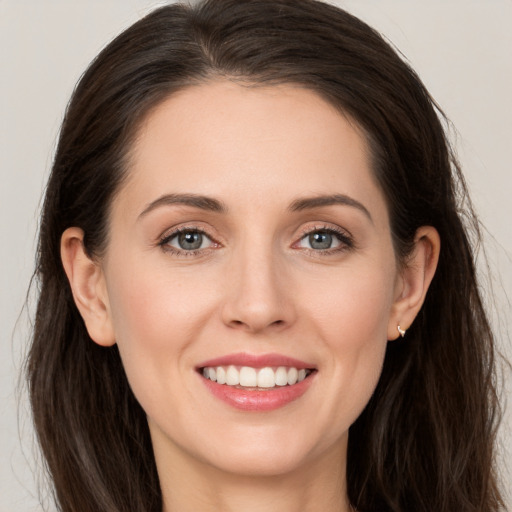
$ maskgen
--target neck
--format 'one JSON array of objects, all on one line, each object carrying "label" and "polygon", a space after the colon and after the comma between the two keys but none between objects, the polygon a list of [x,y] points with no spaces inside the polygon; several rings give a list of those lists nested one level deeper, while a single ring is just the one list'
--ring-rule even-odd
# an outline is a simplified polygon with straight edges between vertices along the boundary
[{"label": "neck", "polygon": [[167,446],[165,451],[155,450],[163,499],[163,512],[194,512],[198,510],[205,512],[238,512],[242,510],[246,512],[315,512],[352,512],[347,498],[345,465],[346,461],[346,443],[319,458],[309,461],[307,465],[284,474],[271,475],[267,474],[238,474],[227,472],[184,454],[177,446]]}]

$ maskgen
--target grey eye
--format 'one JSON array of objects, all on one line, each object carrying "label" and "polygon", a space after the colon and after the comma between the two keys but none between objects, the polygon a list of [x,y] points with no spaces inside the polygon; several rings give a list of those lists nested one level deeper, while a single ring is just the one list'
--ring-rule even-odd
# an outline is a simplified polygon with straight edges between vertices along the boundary
[{"label": "grey eye", "polygon": [[190,230],[186,231],[183,231],[170,237],[166,243],[172,247],[184,251],[192,251],[206,248],[212,244],[212,240],[202,232],[195,230]]},{"label": "grey eye", "polygon": [[337,233],[334,230],[324,229],[322,230],[315,230],[303,236],[297,245],[302,248],[318,251],[325,251],[345,247],[351,247],[351,241],[346,237]]},{"label": "grey eye", "polygon": [[333,241],[336,241],[333,236],[333,235],[327,232],[314,232],[316,233],[309,234],[308,237],[309,246],[313,249],[324,250],[332,248]]},{"label": "grey eye", "polygon": [[203,242],[203,234],[196,232],[186,232],[178,234],[178,243],[181,249],[188,250],[195,250],[200,248]]}]

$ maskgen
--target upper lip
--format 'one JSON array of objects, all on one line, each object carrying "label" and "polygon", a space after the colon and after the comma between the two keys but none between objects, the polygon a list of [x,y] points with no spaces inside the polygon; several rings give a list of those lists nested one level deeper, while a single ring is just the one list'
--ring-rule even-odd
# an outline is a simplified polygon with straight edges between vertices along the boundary
[{"label": "upper lip", "polygon": [[283,367],[294,367],[298,369],[315,369],[315,365],[284,355],[273,353],[259,355],[244,353],[234,353],[205,361],[199,364],[197,368],[224,366],[246,366],[256,368],[285,366]]}]

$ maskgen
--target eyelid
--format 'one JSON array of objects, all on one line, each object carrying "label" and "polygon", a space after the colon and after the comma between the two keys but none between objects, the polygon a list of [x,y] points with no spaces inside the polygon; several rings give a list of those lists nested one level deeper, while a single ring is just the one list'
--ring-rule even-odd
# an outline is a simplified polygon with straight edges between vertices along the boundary
[{"label": "eyelid", "polygon": [[[291,246],[293,248],[308,252],[316,256],[329,255],[351,250],[355,248],[355,243],[353,237],[349,231],[336,225],[323,223],[305,226],[301,228],[298,236]],[[185,224],[168,229],[158,237],[157,245],[159,246],[166,252],[172,253],[178,256],[190,256],[205,255],[213,249],[222,247],[221,243],[217,241],[216,237],[210,234],[208,229],[194,225],[189,225]],[[181,234],[181,233],[194,232],[199,233],[209,239],[211,243],[210,247],[189,250],[177,248],[169,244],[169,241]],[[318,232],[325,232],[334,235],[339,243],[336,247],[325,249],[316,249],[304,247],[300,247],[299,243],[306,237]]]},{"label": "eyelid", "polygon": [[[350,250],[355,248],[355,244],[353,236],[345,229],[338,226],[323,223],[319,225],[308,226],[301,229],[298,240],[292,244],[292,247],[304,250],[313,253],[317,255],[338,253],[344,251]],[[318,232],[325,232],[334,235],[340,243],[339,246],[327,249],[315,249],[304,247],[296,247],[304,238]]]},{"label": "eyelid", "polygon": [[[200,254],[207,254],[210,250],[222,246],[206,229],[193,225],[180,225],[166,230],[163,234],[158,237],[157,245],[160,246],[163,251],[179,256],[194,256]],[[210,247],[189,250],[181,249],[168,244],[171,240],[183,233],[187,233],[189,232],[198,233],[212,241]]]}]

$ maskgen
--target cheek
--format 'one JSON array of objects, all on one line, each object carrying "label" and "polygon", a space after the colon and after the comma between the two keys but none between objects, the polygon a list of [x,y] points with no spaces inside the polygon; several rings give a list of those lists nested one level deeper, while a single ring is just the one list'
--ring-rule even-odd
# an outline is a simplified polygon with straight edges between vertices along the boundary
[{"label": "cheek", "polygon": [[360,414],[369,400],[380,377],[387,344],[387,329],[393,301],[393,292],[394,274],[369,271],[370,267],[366,267],[366,272],[340,276],[339,284],[334,283],[326,293],[310,293],[309,315],[304,314],[304,318],[310,318],[312,323],[310,327],[320,334],[323,349],[329,355],[325,376],[328,381],[324,384],[331,389],[332,401],[325,401],[326,415],[329,408],[334,415],[333,424],[343,423],[342,427],[347,428]]},{"label": "cheek", "polygon": [[361,272],[353,271],[342,272],[325,280],[322,287],[317,285],[321,283],[311,283],[303,288],[300,293],[303,297],[301,302],[310,312],[304,313],[304,317],[311,317],[324,332],[324,336],[331,343],[349,348],[358,349],[374,343],[376,339],[386,339],[388,323],[393,303],[395,274],[389,271],[380,271],[379,266],[372,271],[372,267],[368,265],[362,267]]},{"label": "cheek", "polygon": [[165,392],[170,380],[179,381],[183,367],[183,355],[201,332],[212,310],[212,299],[205,284],[193,279],[180,276],[168,269],[131,264],[130,273],[121,268],[128,262],[123,262],[109,273],[110,278],[107,283],[109,295],[109,304],[117,343],[126,373],[132,389],[141,403],[148,407],[158,394],[158,390]]},{"label": "cheek", "polygon": [[146,264],[142,265],[133,264],[129,272],[123,271],[122,265],[110,272],[110,279],[107,284],[112,317],[119,344],[144,342],[144,346],[161,344],[168,347],[171,340],[187,339],[187,326],[210,309],[211,296],[207,282],[191,272],[185,275],[172,269]]},{"label": "cheek", "polygon": [[367,379],[375,384],[380,374],[387,341],[388,324],[393,302],[393,281],[384,273],[366,273],[352,276],[346,283],[346,300],[340,304],[339,320],[334,327],[342,335],[338,337],[337,348],[352,359],[352,365],[345,370],[352,377],[363,382]]}]

